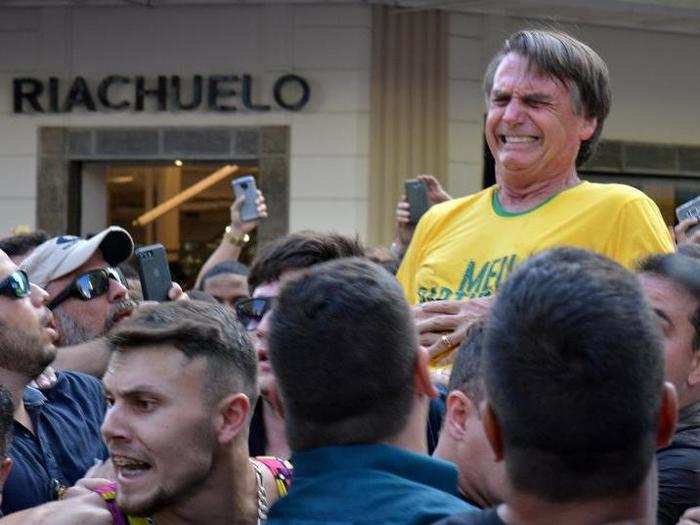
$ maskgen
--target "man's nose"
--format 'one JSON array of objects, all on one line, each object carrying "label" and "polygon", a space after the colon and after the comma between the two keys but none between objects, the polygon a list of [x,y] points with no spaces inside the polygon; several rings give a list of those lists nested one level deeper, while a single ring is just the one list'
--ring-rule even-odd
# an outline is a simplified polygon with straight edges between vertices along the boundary
[{"label": "man's nose", "polygon": [[119,439],[128,441],[129,437],[128,426],[122,408],[115,404],[108,407],[101,428],[101,432],[104,440],[107,444],[111,440]]},{"label": "man's nose", "polygon": [[509,124],[516,124],[521,122],[523,118],[523,108],[521,103],[517,99],[513,98],[506,104],[502,117],[503,121]]},{"label": "man's nose", "polygon": [[35,308],[42,308],[46,305],[48,301],[49,295],[44,289],[34,283],[30,283],[30,297],[32,304]]},{"label": "man's nose", "polygon": [[109,283],[108,296],[110,302],[117,302],[123,299],[128,298],[128,290],[122,283],[118,281],[113,279],[109,279]]}]

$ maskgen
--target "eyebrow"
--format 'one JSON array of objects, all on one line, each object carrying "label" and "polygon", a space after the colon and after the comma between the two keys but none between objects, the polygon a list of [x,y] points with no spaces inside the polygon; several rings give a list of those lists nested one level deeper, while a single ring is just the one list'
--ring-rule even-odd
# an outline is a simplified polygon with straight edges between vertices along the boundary
[{"label": "eyebrow", "polygon": [[[118,394],[124,397],[132,397],[138,395],[146,394],[151,395],[160,395],[159,391],[151,386],[147,385],[137,385],[129,388],[128,389],[119,391]],[[105,395],[114,394],[106,385],[102,387]]]}]

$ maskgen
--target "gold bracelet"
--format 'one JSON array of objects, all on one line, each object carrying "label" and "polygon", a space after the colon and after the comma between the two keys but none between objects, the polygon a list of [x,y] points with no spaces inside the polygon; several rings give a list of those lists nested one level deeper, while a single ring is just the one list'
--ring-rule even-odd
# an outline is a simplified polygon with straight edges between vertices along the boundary
[{"label": "gold bracelet", "polygon": [[243,233],[238,235],[234,234],[230,225],[225,227],[224,238],[231,244],[239,247],[243,246],[250,241],[250,237],[247,233]]}]

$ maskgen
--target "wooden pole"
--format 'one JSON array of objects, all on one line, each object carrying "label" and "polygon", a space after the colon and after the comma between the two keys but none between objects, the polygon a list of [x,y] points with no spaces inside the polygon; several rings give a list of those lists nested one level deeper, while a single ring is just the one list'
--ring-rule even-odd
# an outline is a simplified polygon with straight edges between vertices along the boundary
[{"label": "wooden pole", "polygon": [[200,181],[140,216],[131,223],[135,226],[145,226],[155,220],[162,215],[173,209],[214,185],[225,178],[235,173],[239,169],[237,165],[226,165]]}]

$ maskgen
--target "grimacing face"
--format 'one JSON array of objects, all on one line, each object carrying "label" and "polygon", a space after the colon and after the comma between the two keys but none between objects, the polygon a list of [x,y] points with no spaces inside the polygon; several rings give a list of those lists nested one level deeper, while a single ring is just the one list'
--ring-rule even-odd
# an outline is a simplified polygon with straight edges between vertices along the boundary
[{"label": "grimacing face", "polygon": [[488,101],[488,109],[485,127],[485,137],[495,160],[498,184],[507,184],[514,188],[523,188],[572,172],[575,168],[575,161],[581,142],[590,138],[595,131],[597,120],[576,114],[569,86],[551,77],[541,74],[530,68],[528,59],[518,54],[510,53],[503,58],[495,72],[492,89]]},{"label": "grimacing face", "polygon": [[207,362],[203,356],[190,360],[180,351],[170,346],[133,348],[114,353],[103,380],[109,407],[102,428],[102,432],[115,468],[118,490],[117,505],[128,514],[149,515],[176,502],[180,504],[201,491],[214,470],[218,444],[214,428],[215,409],[206,402],[202,387],[206,380]]}]

